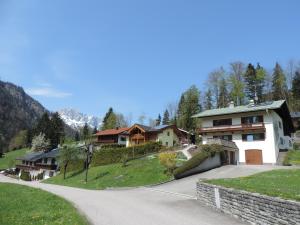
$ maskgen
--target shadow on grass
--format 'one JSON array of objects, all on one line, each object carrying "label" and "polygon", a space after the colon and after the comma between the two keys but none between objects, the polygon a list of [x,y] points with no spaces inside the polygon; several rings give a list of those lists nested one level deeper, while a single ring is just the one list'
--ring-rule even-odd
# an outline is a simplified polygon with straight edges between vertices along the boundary
[{"label": "shadow on grass", "polygon": [[110,174],[107,170],[106,172],[99,173],[93,180],[97,180],[98,179],[106,176]]},{"label": "shadow on grass", "polygon": [[78,175],[84,171],[84,169],[82,169],[74,172],[69,176],[66,178],[71,178]]}]

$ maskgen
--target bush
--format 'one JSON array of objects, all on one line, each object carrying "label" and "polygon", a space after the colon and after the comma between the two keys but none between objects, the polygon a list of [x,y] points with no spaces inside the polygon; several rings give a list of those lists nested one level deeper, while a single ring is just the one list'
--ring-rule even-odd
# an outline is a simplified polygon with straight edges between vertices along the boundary
[{"label": "bush", "polygon": [[201,145],[199,146],[201,150],[206,152],[212,157],[217,153],[219,153],[223,152],[223,149],[222,145],[216,144],[208,144],[204,145]]},{"label": "bush", "polygon": [[21,171],[21,174],[20,179],[21,179],[25,181],[31,181],[31,177],[29,172],[25,171]]},{"label": "bush", "polygon": [[294,143],[293,146],[293,150],[300,150],[300,144],[298,143]]},{"label": "bush", "polygon": [[124,155],[127,155],[129,160],[135,159],[141,157],[150,153],[155,153],[160,151],[161,147],[162,147],[160,143],[156,142],[149,142],[147,143],[142,145],[138,145],[130,147],[112,148],[105,148],[98,150],[94,152],[91,165],[94,166],[105,165],[115,163],[120,163],[124,157]]},{"label": "bush", "polygon": [[159,158],[160,164],[164,166],[167,170],[168,173],[172,173],[176,166],[176,162],[177,154],[174,152],[163,152],[159,154]]},{"label": "bush", "polygon": [[101,145],[102,150],[104,148],[124,148],[125,146],[124,145],[120,145],[120,144],[115,143],[113,144],[105,144]]}]

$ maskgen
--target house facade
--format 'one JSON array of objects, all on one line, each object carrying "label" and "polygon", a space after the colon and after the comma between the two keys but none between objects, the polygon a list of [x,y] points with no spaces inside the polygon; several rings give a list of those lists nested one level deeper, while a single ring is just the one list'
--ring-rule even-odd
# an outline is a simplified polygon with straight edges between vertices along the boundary
[{"label": "house facade", "polygon": [[109,129],[97,132],[94,136],[95,138],[95,142],[98,144],[117,144],[127,146],[128,144],[128,135],[127,131],[130,129],[125,127],[126,128],[123,128]]},{"label": "house facade", "polygon": [[202,126],[199,130],[203,144],[207,144],[213,139],[222,139],[230,142],[234,142],[237,147],[237,150],[231,154],[231,161],[235,164],[275,164],[278,162],[279,152],[285,150],[292,148],[292,143],[291,134],[294,130],[290,114],[287,105],[285,101],[275,101],[266,103],[254,104],[252,101],[249,105],[236,107],[231,104],[228,108],[213,109],[205,111],[194,116],[195,117],[201,119]]},{"label": "house facade", "polygon": [[53,149],[53,150],[45,152],[41,151],[42,152],[34,152],[17,159],[20,163],[17,164],[16,167],[20,171],[19,176],[21,175],[22,171],[30,172],[29,173],[31,177],[32,178],[36,177],[41,174],[42,174],[43,179],[47,179],[48,178],[56,175],[58,171],[58,166],[57,159],[59,151],[59,149]]},{"label": "house facade", "polygon": [[128,145],[126,146],[131,146],[145,143],[150,141],[161,142],[163,146],[172,147],[172,146],[180,144],[181,140],[185,137],[184,136],[180,130],[174,125],[164,125],[153,127],[151,127],[139,124],[135,124],[127,131],[128,133]]}]

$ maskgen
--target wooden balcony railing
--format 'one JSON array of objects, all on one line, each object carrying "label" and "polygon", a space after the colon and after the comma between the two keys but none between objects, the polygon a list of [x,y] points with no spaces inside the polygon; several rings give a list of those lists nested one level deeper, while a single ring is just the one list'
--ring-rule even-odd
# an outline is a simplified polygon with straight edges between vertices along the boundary
[{"label": "wooden balcony railing", "polygon": [[222,126],[204,127],[200,128],[199,131],[201,134],[204,133],[224,132],[244,131],[259,130],[265,130],[265,126],[264,123],[256,123],[254,124],[247,124],[229,125]]}]

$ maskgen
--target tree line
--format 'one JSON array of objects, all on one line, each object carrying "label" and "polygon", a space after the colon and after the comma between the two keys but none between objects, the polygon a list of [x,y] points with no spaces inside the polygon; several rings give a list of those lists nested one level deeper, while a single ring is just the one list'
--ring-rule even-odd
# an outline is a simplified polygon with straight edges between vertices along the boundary
[{"label": "tree line", "polygon": [[[291,111],[300,111],[300,62],[290,61],[285,71],[280,64],[277,62],[271,72],[258,63],[255,65],[251,63],[247,64],[240,62],[234,62],[229,64],[229,70],[227,71],[222,67],[212,71],[208,76],[205,83],[205,87],[202,91],[194,84],[181,95],[178,103],[169,103],[163,115],[162,124],[175,124],[179,127],[191,131],[195,131],[197,124],[197,120],[192,118],[193,115],[205,110],[227,107],[232,100],[236,106],[248,104],[249,100],[254,100],[257,104],[262,102],[278,100],[286,100]],[[159,114],[156,120],[156,125],[161,124],[161,115]]]}]

